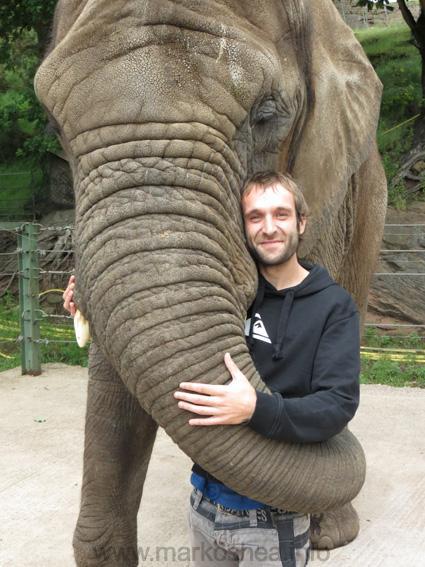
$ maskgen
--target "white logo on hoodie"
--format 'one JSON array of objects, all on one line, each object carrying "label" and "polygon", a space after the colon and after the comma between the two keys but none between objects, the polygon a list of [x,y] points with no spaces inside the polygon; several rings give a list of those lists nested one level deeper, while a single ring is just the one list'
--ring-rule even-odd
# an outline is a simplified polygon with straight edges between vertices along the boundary
[{"label": "white logo on hoodie", "polygon": [[[271,344],[271,341],[268,335],[263,322],[262,323],[261,317],[259,313],[255,313],[254,319],[253,332],[253,338]],[[245,321],[245,336],[249,336],[249,332],[251,323],[251,317]]]}]

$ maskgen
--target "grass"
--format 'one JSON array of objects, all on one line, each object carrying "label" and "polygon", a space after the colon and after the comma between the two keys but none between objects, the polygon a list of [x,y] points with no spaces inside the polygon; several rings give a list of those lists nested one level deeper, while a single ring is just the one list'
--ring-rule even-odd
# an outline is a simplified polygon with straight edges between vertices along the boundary
[{"label": "grass", "polygon": [[425,366],[422,361],[424,355],[413,352],[405,352],[417,350],[421,351],[425,350],[425,341],[423,336],[414,333],[404,336],[393,337],[389,335],[380,334],[374,327],[367,327],[363,336],[362,346],[367,347],[397,350],[400,352],[405,351],[401,356],[402,360],[392,360],[392,353],[379,352],[379,359],[375,360],[371,359],[366,352],[362,352],[361,371],[361,383],[368,384],[384,384],[392,386],[412,386],[425,388]]},{"label": "grass", "polygon": [[356,34],[384,86],[383,93],[380,118],[377,135],[378,143],[387,177],[389,181],[389,204],[403,210],[407,208],[408,200],[406,189],[403,183],[395,185],[390,182],[401,165],[403,156],[408,152],[412,145],[414,120],[404,123],[419,113],[422,99],[420,83],[421,63],[419,52],[412,43],[410,30],[404,22],[384,27],[380,26],[357,31]]},{"label": "grass", "polygon": [[413,355],[411,361],[401,363],[387,359],[384,356],[381,360],[372,361],[362,358],[362,366],[360,380],[362,384],[382,384],[399,387],[405,387],[403,386],[425,388],[425,365],[416,363]]},{"label": "grass", "polygon": [[[40,335],[42,339],[65,341],[71,341],[73,342],[41,344],[41,357],[42,363],[53,362],[61,362],[72,365],[76,365],[87,366],[88,358],[88,347],[80,348],[76,345],[73,326],[69,324],[52,323],[52,319],[44,318],[40,323]],[[20,334],[19,307],[16,303],[16,299],[7,293],[0,301],[0,371],[20,366],[20,343],[16,341]]]},{"label": "grass", "polygon": [[411,333],[407,335],[394,337],[390,335],[379,333],[375,327],[366,327],[363,337],[363,346],[382,348],[393,348],[416,349],[425,350],[425,343],[424,336],[416,333]]}]

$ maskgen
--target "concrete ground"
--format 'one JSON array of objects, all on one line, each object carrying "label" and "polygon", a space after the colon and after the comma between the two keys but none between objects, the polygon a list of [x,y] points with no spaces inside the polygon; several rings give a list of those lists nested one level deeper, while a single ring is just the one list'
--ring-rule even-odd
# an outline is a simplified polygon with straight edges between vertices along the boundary
[{"label": "concrete ground", "polygon": [[[20,368],[0,373],[0,567],[70,567],[74,565],[71,542],[78,510],[81,477],[87,369],[58,364],[45,364],[43,375],[36,377],[20,376]],[[350,427],[359,438],[366,452],[368,464],[367,482],[354,503],[361,517],[361,532],[355,542],[331,552],[314,552],[311,565],[333,567],[408,567],[425,565],[425,390],[379,386],[362,386],[361,406]],[[143,565],[188,567],[187,554],[186,509],[190,487],[188,479],[191,462],[172,442],[164,432],[160,430],[149,470],[139,520],[139,551],[147,556]],[[165,558],[160,546],[175,548],[175,557]]]}]

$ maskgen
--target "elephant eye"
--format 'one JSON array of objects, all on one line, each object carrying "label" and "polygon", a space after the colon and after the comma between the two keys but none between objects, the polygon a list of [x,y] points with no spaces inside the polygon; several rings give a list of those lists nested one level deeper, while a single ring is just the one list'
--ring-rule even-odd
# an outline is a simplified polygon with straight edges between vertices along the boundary
[{"label": "elephant eye", "polygon": [[262,102],[256,111],[253,117],[253,124],[261,126],[265,124],[274,118],[277,114],[277,106],[275,101],[273,98],[269,97]]}]

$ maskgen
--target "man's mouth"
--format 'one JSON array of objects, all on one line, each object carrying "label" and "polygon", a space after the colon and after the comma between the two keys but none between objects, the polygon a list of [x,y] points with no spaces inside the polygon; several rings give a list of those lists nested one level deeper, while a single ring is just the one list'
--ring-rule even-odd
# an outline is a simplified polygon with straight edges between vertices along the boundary
[{"label": "man's mouth", "polygon": [[260,242],[260,245],[263,246],[267,246],[279,244],[283,244],[283,241],[279,240],[267,240],[269,241],[264,241]]}]

